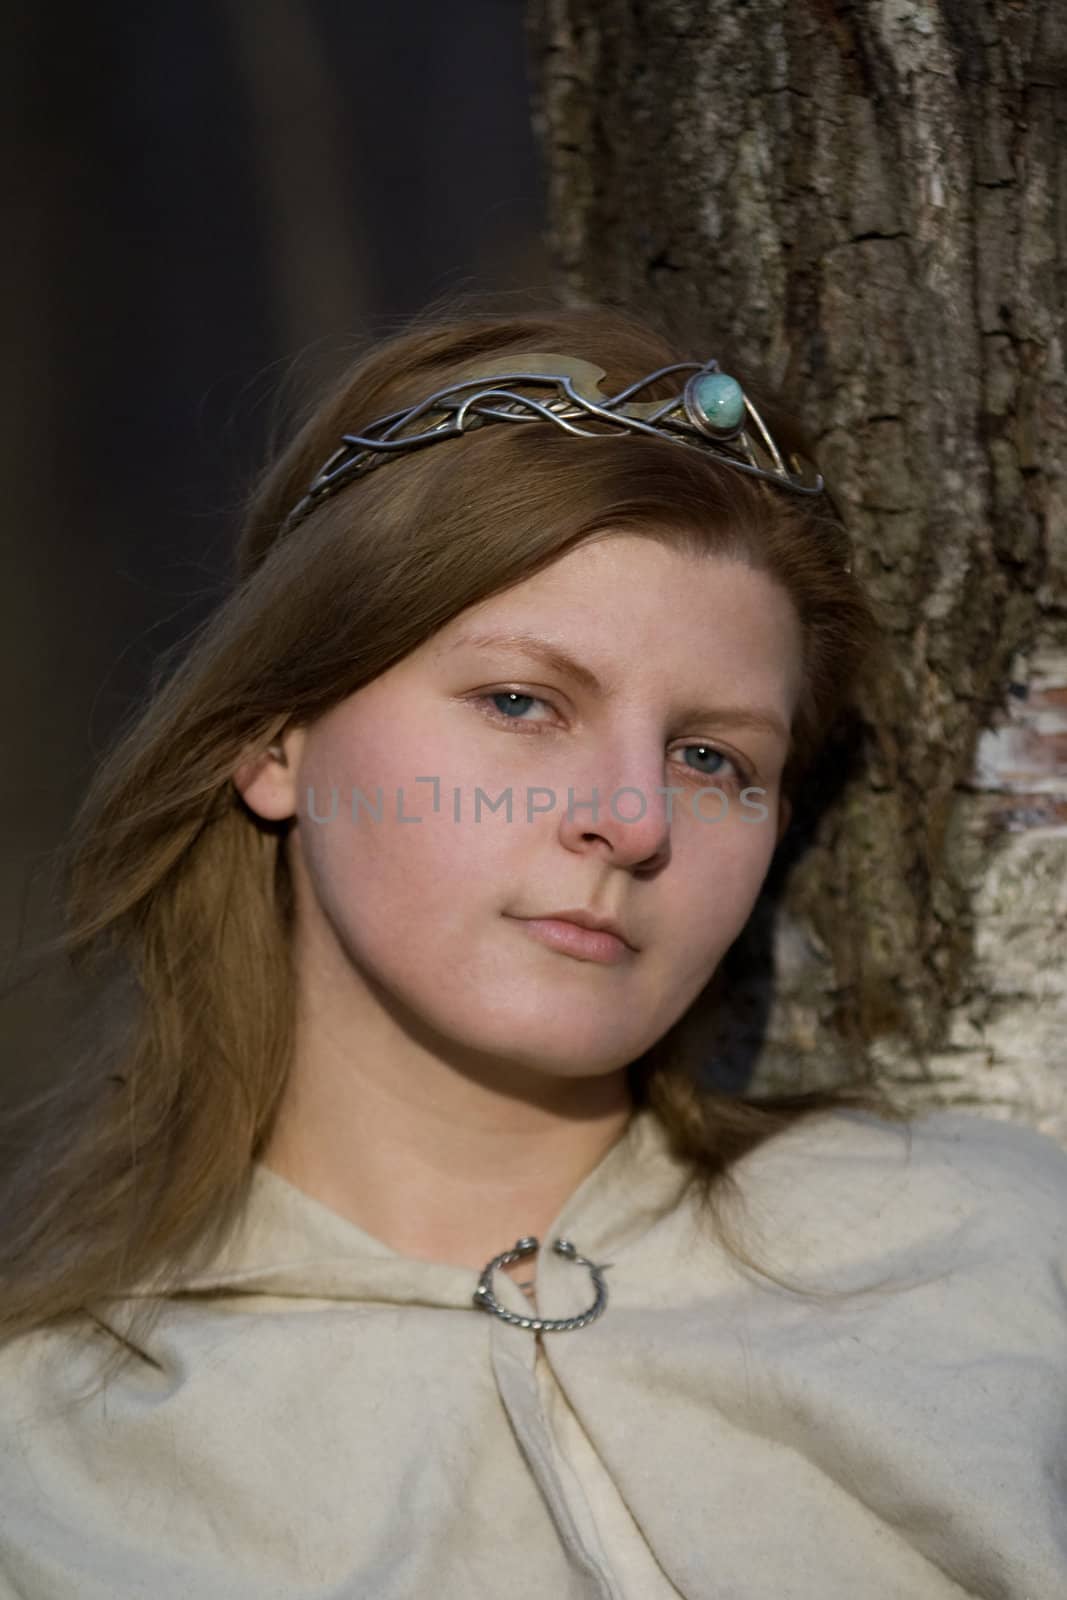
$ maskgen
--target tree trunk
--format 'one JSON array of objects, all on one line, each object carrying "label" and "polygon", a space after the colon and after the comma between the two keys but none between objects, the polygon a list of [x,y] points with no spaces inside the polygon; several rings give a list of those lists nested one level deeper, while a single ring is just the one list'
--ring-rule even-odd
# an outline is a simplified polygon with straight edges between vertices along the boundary
[{"label": "tree trunk", "polygon": [[708,1044],[723,1069],[760,1091],[840,1081],[861,1063],[908,1106],[959,1105],[1025,1121],[1067,1142],[1067,403],[1064,342],[1067,323],[1067,12],[1054,0],[530,0],[528,22],[535,119],[546,162],[551,251],[570,294],[666,312],[700,334],[699,356],[738,352],[742,368],[784,391],[808,423],[857,541],[856,569],[890,626],[891,669],[860,703],[859,761],[768,890],[741,945],[722,1031]]}]

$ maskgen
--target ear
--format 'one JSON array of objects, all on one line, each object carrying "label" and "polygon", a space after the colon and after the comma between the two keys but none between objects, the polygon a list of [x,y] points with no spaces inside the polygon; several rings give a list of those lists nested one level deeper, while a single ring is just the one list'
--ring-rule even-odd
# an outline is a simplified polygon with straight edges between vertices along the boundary
[{"label": "ear", "polygon": [[254,813],[266,820],[284,820],[295,815],[297,808],[297,778],[305,733],[303,728],[293,728],[258,755],[249,757],[235,770],[232,781],[245,802]]},{"label": "ear", "polygon": [[779,812],[776,841],[776,846],[781,840],[790,823],[792,815],[792,809],[791,802],[783,795],[779,795]]}]

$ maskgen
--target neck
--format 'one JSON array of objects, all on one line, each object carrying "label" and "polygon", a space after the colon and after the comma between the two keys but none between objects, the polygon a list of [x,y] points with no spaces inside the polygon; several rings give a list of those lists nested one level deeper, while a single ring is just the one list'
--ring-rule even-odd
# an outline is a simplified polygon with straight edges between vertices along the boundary
[{"label": "neck", "polygon": [[401,1029],[368,990],[351,995],[344,1017],[312,995],[300,1008],[293,1064],[263,1159],[265,1165],[402,1255],[477,1269],[524,1234],[542,1239],[568,1198],[623,1134],[633,1111],[625,1067],[590,1077],[562,1077],[513,1063],[448,1059]]}]

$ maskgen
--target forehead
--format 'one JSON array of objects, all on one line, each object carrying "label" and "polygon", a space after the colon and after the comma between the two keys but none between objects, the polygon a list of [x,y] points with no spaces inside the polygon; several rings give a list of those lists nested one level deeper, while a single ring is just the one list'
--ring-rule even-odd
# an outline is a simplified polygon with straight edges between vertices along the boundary
[{"label": "forehead", "polygon": [[766,600],[770,591],[788,604],[788,598],[774,581],[738,559],[686,547],[655,537],[621,533],[594,535],[506,589],[473,604],[445,625],[435,637],[445,649],[476,623],[519,629],[543,618],[549,607],[560,619],[583,627],[592,637],[614,617],[625,616],[632,622],[662,626],[665,615],[698,625],[710,618],[706,607],[714,607],[728,594],[755,592]]},{"label": "forehead", "polygon": [[569,677],[591,693],[613,695],[638,682],[654,684],[662,679],[672,690],[695,692],[708,686],[772,698],[791,713],[800,691],[802,640],[799,622],[789,596],[773,579],[741,562],[710,554],[680,551],[646,538],[620,535],[583,545],[506,591],[466,609],[428,642],[435,662],[528,655]]}]

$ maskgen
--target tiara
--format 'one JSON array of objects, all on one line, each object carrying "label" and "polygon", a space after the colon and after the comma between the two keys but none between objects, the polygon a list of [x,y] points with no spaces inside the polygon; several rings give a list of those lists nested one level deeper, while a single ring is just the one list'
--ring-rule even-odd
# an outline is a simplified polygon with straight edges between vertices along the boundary
[{"label": "tiara", "polygon": [[[587,360],[555,354],[531,354],[480,363],[477,377],[462,378],[411,407],[389,414],[368,425],[363,433],[343,434],[341,445],[320,469],[282,525],[285,533],[349,482],[402,455],[494,422],[522,423],[547,421],[578,437],[598,437],[616,430],[656,437],[709,453],[737,470],[805,496],[824,492],[824,479],[794,451],[784,457],[758,411],[735,378],[721,371],[717,361],[681,362],[659,368],[610,398],[599,388],[606,372]],[[664,401],[637,402],[631,398],[665,375],[690,372],[679,393]],[[520,384],[556,391],[554,397],[543,399],[514,391],[509,385]]]}]

